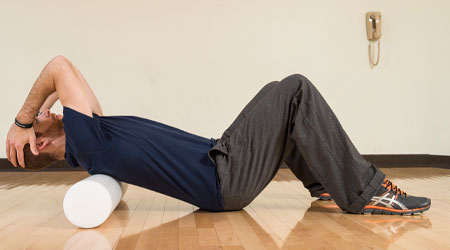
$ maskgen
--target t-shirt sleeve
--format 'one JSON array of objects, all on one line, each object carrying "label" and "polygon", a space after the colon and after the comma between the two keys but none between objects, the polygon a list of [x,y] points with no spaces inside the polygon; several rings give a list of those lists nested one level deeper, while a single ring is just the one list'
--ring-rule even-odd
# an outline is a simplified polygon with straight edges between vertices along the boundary
[{"label": "t-shirt sleeve", "polygon": [[86,115],[67,107],[63,107],[63,113],[64,115],[62,120],[64,125],[64,130],[66,134],[66,143],[70,143],[71,146],[78,152],[91,152],[101,150],[105,144],[105,140],[103,132],[100,126],[99,116],[94,114],[92,118]]}]

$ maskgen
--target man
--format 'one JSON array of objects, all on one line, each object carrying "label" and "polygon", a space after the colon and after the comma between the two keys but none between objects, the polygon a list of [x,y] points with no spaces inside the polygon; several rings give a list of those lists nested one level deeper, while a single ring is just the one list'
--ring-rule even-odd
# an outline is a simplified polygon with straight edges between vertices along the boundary
[{"label": "man", "polygon": [[[382,172],[360,155],[344,131],[335,115],[313,84],[302,75],[292,75],[279,82],[275,81],[265,85],[218,140],[205,138],[150,120],[129,116],[103,116],[100,105],[88,84],[76,67],[63,56],[57,56],[46,65],[35,83],[8,134],[6,151],[9,159],[14,166],[20,165],[29,169],[41,169],[53,161],[65,159],[72,167],[81,165],[91,174],[107,174],[119,180],[153,190],[186,201],[208,211],[225,211],[243,209],[265,188],[275,175],[281,163],[285,161],[289,167],[310,191],[312,196],[328,198],[327,191],[342,210],[352,213],[415,214],[429,210],[431,202],[428,198],[409,196],[391,183]],[[50,113],[49,109],[58,97],[64,107],[63,116]]]}]

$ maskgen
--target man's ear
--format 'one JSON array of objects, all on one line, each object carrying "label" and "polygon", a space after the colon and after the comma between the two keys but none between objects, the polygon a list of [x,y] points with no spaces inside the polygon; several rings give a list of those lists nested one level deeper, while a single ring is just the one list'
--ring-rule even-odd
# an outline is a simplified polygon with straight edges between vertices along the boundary
[{"label": "man's ear", "polygon": [[39,151],[42,152],[50,143],[50,139],[46,138],[40,138],[36,141],[36,145]]}]

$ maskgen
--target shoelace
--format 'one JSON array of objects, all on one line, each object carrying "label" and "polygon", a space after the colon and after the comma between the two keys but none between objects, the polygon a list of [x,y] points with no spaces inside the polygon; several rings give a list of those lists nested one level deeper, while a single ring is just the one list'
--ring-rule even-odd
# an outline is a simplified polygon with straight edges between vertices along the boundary
[{"label": "shoelace", "polygon": [[400,193],[400,195],[404,195],[406,197],[408,196],[406,192],[403,191],[399,188],[386,178],[383,184],[383,186],[389,190],[392,190],[396,193],[397,197]]}]

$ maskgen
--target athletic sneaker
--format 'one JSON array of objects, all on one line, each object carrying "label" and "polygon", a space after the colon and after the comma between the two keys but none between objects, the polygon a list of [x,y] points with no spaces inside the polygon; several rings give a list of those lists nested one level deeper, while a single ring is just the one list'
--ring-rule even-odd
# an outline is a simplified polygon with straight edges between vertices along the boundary
[{"label": "athletic sneaker", "polygon": [[403,191],[386,178],[383,183],[378,190],[376,194],[372,197],[371,201],[368,205],[364,207],[362,213],[367,214],[389,214],[408,215],[412,215],[421,213],[429,209],[431,205],[431,200],[427,198],[423,197],[417,197],[408,195]]},{"label": "athletic sneaker", "polygon": [[319,196],[314,196],[318,198],[318,200],[329,201],[332,199],[330,194],[326,192],[319,194]]}]

